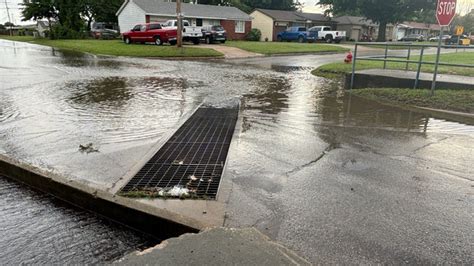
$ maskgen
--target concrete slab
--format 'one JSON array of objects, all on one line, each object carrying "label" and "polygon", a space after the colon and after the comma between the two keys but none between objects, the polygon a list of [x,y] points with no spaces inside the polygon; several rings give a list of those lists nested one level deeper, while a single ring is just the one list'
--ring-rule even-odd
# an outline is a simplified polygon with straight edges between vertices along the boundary
[{"label": "concrete slab", "polygon": [[260,57],[264,56],[262,54],[250,52],[234,47],[227,46],[215,44],[204,44],[202,45],[196,46],[194,47],[203,48],[210,48],[215,50],[223,54],[226,59],[249,58],[256,57]]},{"label": "concrete slab", "polygon": [[[355,89],[360,88],[413,88],[417,73],[413,71],[409,71],[385,69],[371,69],[367,70],[356,71],[354,86]],[[444,89],[474,89],[474,77],[444,74],[439,74],[437,77],[437,88]],[[430,89],[433,77],[433,74],[429,73],[420,73],[419,86],[417,88]],[[346,88],[350,87],[351,74],[346,74]]]},{"label": "concrete slab", "polygon": [[276,242],[274,242],[257,230],[252,228],[244,229],[216,228],[197,234],[189,234],[183,235],[178,238],[170,239],[153,248],[132,254],[115,263],[119,265],[273,265],[310,265],[310,263]]}]

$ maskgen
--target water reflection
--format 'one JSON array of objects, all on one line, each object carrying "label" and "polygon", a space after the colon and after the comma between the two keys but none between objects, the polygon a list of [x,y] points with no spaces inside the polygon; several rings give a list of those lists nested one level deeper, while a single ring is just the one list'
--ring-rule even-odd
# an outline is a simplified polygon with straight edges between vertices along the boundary
[{"label": "water reflection", "polygon": [[90,82],[79,82],[66,84],[66,88],[74,90],[70,98],[71,102],[82,105],[91,105],[106,102],[116,106],[122,106],[133,97],[131,90],[127,85],[127,79],[122,77],[108,77],[105,78],[94,80]]}]

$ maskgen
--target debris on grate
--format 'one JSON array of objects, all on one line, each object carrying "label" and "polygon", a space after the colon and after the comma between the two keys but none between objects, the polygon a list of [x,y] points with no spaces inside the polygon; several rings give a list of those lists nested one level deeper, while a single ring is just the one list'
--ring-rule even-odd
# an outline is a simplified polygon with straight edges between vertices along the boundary
[{"label": "debris on grate", "polygon": [[199,108],[176,132],[127,184],[122,189],[120,193],[122,196],[135,197],[147,197],[216,199],[221,178],[238,116],[238,109],[208,108]]}]

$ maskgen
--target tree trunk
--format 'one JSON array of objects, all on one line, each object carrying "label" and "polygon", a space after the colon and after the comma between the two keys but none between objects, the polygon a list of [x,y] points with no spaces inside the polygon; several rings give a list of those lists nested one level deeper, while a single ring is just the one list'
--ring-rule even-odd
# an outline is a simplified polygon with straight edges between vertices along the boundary
[{"label": "tree trunk", "polygon": [[385,42],[386,40],[386,34],[387,26],[387,22],[380,22],[379,27],[378,35],[377,40],[377,42]]}]

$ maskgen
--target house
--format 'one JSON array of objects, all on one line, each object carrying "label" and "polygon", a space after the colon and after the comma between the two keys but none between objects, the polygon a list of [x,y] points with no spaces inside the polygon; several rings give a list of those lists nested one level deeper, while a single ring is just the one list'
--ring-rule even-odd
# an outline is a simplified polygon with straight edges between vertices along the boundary
[{"label": "house", "polygon": [[[182,3],[182,11],[185,20],[188,20],[193,26],[220,25],[226,30],[228,39],[235,40],[244,39],[247,34],[251,29],[251,19],[249,15],[235,7],[225,6],[219,6]],[[137,24],[155,22],[164,22],[172,19],[176,19],[176,3],[163,0],[126,0],[116,14],[118,17],[119,27],[121,33],[128,31]]]},{"label": "house", "polygon": [[308,28],[319,25],[326,25],[334,27],[336,22],[332,21],[327,17],[322,14],[312,13],[305,13],[297,11],[272,10],[264,9],[255,9],[250,15],[252,18],[252,27],[259,29],[262,33],[261,40],[276,41],[278,33],[285,31],[288,27],[297,26],[304,26]]},{"label": "house", "polygon": [[[379,32],[379,24],[375,23],[371,20],[363,17],[353,16],[341,16],[333,19],[338,22],[337,29],[342,31],[346,31],[346,35],[349,40],[361,41],[363,36],[367,36],[373,40],[377,39]],[[392,40],[394,28],[393,24],[388,24],[386,30],[386,40]]]},{"label": "house", "polygon": [[36,27],[39,36],[44,38],[49,36],[50,26],[48,21],[44,20],[38,20],[37,23],[37,29]]},{"label": "house", "polygon": [[373,38],[374,38],[377,31],[378,25],[370,20],[362,17],[352,16],[343,16],[333,19],[338,22],[337,29],[341,31],[346,31],[346,35],[349,40],[360,41],[364,35]]},{"label": "house", "polygon": [[420,34],[424,36],[426,38],[428,38],[432,36],[438,36],[441,28],[438,24],[434,24],[415,22],[404,22],[397,25],[394,37],[397,40],[399,40],[406,36],[413,34]]}]

